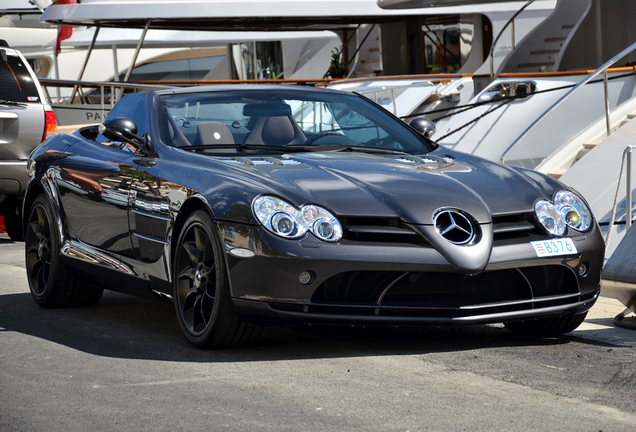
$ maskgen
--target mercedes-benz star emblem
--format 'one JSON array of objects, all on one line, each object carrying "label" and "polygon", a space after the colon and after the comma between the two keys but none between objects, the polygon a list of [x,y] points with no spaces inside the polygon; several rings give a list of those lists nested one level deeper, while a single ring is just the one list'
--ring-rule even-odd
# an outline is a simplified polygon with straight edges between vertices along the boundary
[{"label": "mercedes-benz star emblem", "polygon": [[460,212],[455,210],[443,210],[435,215],[434,220],[435,228],[440,235],[453,244],[462,245],[467,244],[473,240],[475,236],[475,228],[469,218]]}]

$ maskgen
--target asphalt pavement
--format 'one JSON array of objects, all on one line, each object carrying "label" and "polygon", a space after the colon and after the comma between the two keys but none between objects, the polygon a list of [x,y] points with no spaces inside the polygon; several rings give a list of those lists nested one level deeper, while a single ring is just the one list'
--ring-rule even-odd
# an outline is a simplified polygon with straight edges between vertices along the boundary
[{"label": "asphalt pavement", "polygon": [[0,431],[128,431],[132,430],[359,431],[636,431],[636,331],[614,327],[614,316],[624,309],[617,301],[601,297],[582,326],[571,334],[552,338],[518,338],[498,324],[467,327],[379,328],[326,327],[322,326],[270,327],[256,346],[230,350],[204,351],[192,348],[181,335],[172,305],[106,292],[96,307],[50,310],[38,307],[30,297],[24,269],[23,243],[15,243],[0,234]]}]

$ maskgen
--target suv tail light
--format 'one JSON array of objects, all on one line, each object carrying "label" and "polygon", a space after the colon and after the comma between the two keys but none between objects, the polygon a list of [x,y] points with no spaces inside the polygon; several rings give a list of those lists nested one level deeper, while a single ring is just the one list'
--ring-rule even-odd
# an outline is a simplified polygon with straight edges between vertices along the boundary
[{"label": "suv tail light", "polygon": [[43,142],[53,134],[57,133],[57,129],[56,116],[53,111],[45,111],[45,127],[42,139]]}]

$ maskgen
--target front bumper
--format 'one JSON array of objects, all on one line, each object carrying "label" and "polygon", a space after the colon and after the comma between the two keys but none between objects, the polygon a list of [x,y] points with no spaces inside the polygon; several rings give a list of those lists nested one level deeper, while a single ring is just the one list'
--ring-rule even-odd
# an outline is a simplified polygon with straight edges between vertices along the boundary
[{"label": "front bumper", "polygon": [[[492,323],[582,313],[588,310],[598,297],[604,245],[597,226],[583,235],[570,235],[578,250],[576,255],[538,258],[530,242],[537,239],[531,236],[521,241],[495,242],[487,266],[483,272],[472,276],[460,275],[443,255],[432,247],[388,243],[376,244],[342,240],[336,244],[320,242],[309,237],[294,241],[281,239],[258,227],[219,223],[225,246],[233,302],[238,312],[246,319],[265,322],[281,321],[335,323],[392,324],[450,323],[459,324]],[[249,258],[238,258],[235,249],[249,250],[254,255]],[[311,283],[302,284],[298,276],[304,272],[312,274]],[[579,274],[582,265],[588,268],[584,274]]]}]

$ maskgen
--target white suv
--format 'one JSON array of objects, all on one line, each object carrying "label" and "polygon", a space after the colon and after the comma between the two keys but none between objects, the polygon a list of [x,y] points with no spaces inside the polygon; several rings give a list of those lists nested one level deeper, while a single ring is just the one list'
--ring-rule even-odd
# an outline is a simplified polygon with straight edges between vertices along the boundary
[{"label": "white suv", "polygon": [[3,217],[7,232],[12,240],[21,240],[23,236],[21,216],[22,216],[22,201],[27,180],[26,163],[29,153],[51,134],[57,131],[56,117],[42,89],[36,76],[26,60],[20,52],[10,48],[6,41],[0,39],[0,213]]}]

